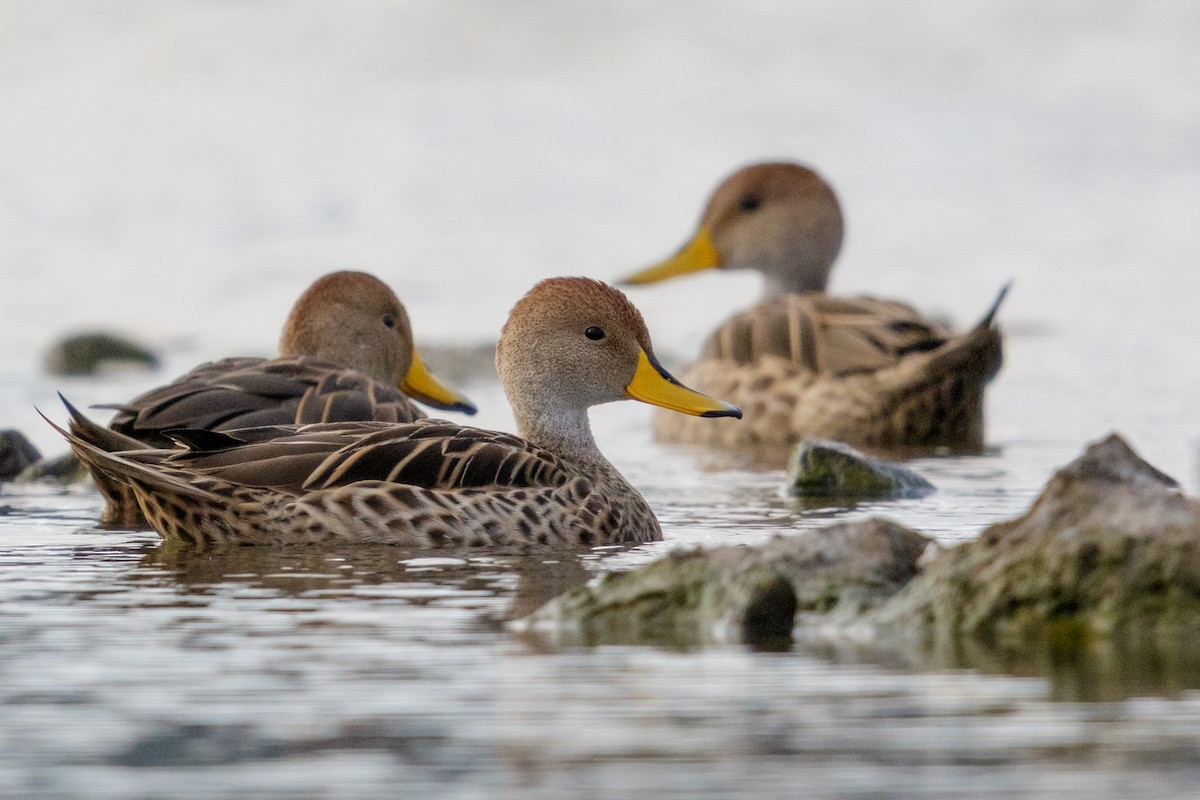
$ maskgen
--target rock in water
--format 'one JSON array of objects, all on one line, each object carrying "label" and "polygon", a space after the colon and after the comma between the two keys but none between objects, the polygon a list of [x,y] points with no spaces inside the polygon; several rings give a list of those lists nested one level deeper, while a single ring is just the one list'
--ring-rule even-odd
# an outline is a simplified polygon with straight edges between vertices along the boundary
[{"label": "rock in water", "polygon": [[43,358],[48,373],[60,375],[93,375],[108,365],[133,365],[151,369],[158,368],[160,359],[146,348],[118,336],[102,332],[92,332],[68,336],[50,349]]},{"label": "rock in water", "polygon": [[909,498],[923,496],[935,490],[932,484],[913,470],[898,463],[865,454],[848,445],[835,441],[819,439],[804,439],[795,448],[788,462],[786,486],[790,493],[803,497],[862,499]]},{"label": "rock in water", "polygon": [[26,483],[47,482],[66,485],[85,482],[90,479],[90,474],[76,456],[69,452],[58,457],[41,459],[25,468],[14,479],[16,483]]},{"label": "rock in water", "polygon": [[41,458],[40,451],[21,433],[14,429],[0,430],[0,481],[9,480],[15,477],[23,470]]},{"label": "rock in water", "polygon": [[1009,651],[1027,651],[1041,643],[1084,642],[1100,636],[1118,636],[1152,645],[1176,646],[1182,638],[1200,635],[1200,503],[1179,493],[1176,482],[1137,456],[1123,439],[1114,434],[1093,446],[1052,478],[1028,512],[1019,518],[987,527],[978,538],[943,552],[877,614],[879,624],[892,629],[915,628],[936,647],[955,647],[960,636],[971,636]]},{"label": "rock in water", "polygon": [[887,520],[871,519],[775,537],[761,547],[730,546],[708,550],[676,551],[655,562],[628,572],[608,573],[551,601],[515,627],[544,635],[561,644],[578,645],[649,643],[685,647],[709,643],[742,642],[769,649],[790,645],[796,613],[839,614],[854,618],[900,589],[916,573],[918,560],[931,539]]}]

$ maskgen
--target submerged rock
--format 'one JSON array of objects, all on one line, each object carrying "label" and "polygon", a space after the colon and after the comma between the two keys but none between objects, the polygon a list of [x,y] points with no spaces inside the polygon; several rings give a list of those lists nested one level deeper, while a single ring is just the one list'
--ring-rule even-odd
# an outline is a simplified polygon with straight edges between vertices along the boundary
[{"label": "submerged rock", "polygon": [[922,574],[875,615],[878,625],[917,632],[936,647],[952,647],[960,637],[971,637],[1005,649],[1019,651],[1040,643],[1081,644],[1095,637],[1118,636],[1174,646],[1180,637],[1200,635],[1200,503],[1181,495],[1174,480],[1139,458],[1119,435],[1109,435],[1055,475],[1026,514],[1014,520],[989,526],[978,538],[943,552],[923,569]]},{"label": "submerged rock", "polygon": [[895,462],[863,453],[848,445],[835,441],[819,439],[804,439],[795,448],[788,462],[786,484],[787,490],[795,495],[808,498],[880,499],[921,497],[935,490],[934,486],[914,470]]},{"label": "submerged rock", "polygon": [[48,350],[44,358],[45,369],[51,374],[64,375],[92,375],[109,365],[132,365],[152,369],[159,367],[159,358],[145,347],[113,334],[102,332],[87,332],[66,337]]},{"label": "submerged rock", "polygon": [[23,470],[41,458],[41,454],[33,444],[20,432],[14,429],[0,430],[0,481],[9,480],[15,477]]},{"label": "submerged rock", "polygon": [[931,539],[887,520],[871,519],[775,537],[760,547],[731,546],[707,550],[676,551],[642,568],[627,572],[609,573],[555,599],[518,624],[518,628],[545,635],[560,644],[576,645],[652,643],[686,646],[722,642],[744,642],[768,648],[789,645],[797,612],[854,617],[875,606],[902,587],[916,574],[918,560]]},{"label": "submerged rock", "polygon": [[20,483],[51,482],[51,483],[68,484],[80,483],[89,479],[89,472],[73,453],[69,452],[58,457],[41,459],[25,468],[15,477],[15,482]]}]

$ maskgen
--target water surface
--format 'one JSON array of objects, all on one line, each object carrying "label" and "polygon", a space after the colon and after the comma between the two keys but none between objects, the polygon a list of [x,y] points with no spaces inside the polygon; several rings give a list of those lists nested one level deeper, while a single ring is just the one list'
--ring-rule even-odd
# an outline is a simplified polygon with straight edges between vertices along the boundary
[{"label": "water surface", "polygon": [[[1194,797],[1200,794],[1200,696],[1187,663],[1112,668],[1116,660],[1010,663],[981,655],[957,664],[916,664],[844,647],[771,654],[730,647],[692,652],[632,647],[556,652],[508,632],[503,623],[602,570],[630,568],[676,547],[756,542],[842,519],[881,513],[952,544],[1023,511],[1052,472],[1112,429],[1196,494],[1200,217],[1200,115],[1196,111],[1200,18],[1192,3],[886,2],[796,4],[777,0],[650,5],[525,3],[263,2],[8,2],[0,22],[0,425],[21,427],[47,452],[62,448],[33,407],[62,419],[54,391],[82,405],[123,400],[211,356],[270,352],[287,307],[312,278],[334,268],[369,268],[394,285],[409,307],[419,342],[486,345],[514,300],[537,279],[558,273],[614,277],[668,253],[684,239],[714,181],[746,160],[785,156],[816,164],[845,202],[849,236],[833,287],[900,297],[969,325],[1008,279],[1006,365],[989,394],[988,454],[914,462],[939,488],[926,499],[809,509],[780,493],[781,470],[651,441],[648,410],[624,402],[593,413],[599,444],[659,512],[667,538],[662,544],[576,553],[415,553],[389,548],[171,552],[150,533],[96,529],[100,498],[88,491],[0,486],[0,795],[25,798],[678,797]],[[752,276],[712,275],[632,292],[668,364],[683,362],[717,321],[753,300]],[[53,337],[88,324],[120,329],[154,343],[167,357],[163,372],[70,380],[43,375],[39,353]],[[497,385],[480,378],[465,385],[482,408],[477,424],[512,430]]]}]

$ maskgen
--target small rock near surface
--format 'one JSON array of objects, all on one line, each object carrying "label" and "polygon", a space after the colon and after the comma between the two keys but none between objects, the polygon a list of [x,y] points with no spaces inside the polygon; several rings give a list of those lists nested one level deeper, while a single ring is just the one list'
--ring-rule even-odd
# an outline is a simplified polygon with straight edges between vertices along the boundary
[{"label": "small rock near surface", "polygon": [[88,471],[73,453],[69,452],[58,457],[41,459],[23,469],[14,479],[16,483],[28,483],[45,482],[61,484],[72,484],[84,482],[90,477]]},{"label": "small rock near surface", "polygon": [[33,444],[21,433],[14,429],[0,430],[0,481],[13,479],[22,471],[41,458],[41,454]]},{"label": "small rock near surface", "polygon": [[159,367],[159,358],[147,348],[116,335],[104,332],[88,332],[67,336],[49,349],[44,358],[45,368],[49,373],[59,375],[92,375],[109,366],[129,365],[152,369]]},{"label": "small rock near surface", "polygon": [[787,468],[786,489],[793,495],[809,498],[879,499],[921,497],[935,490],[934,486],[914,470],[893,461],[865,454],[850,446],[836,441],[806,438],[800,442],[792,452]]}]

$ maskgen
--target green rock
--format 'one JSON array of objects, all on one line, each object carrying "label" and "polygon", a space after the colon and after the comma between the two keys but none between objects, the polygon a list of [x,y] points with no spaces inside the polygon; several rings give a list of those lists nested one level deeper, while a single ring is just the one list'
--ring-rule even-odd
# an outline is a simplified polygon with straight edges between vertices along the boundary
[{"label": "green rock", "polygon": [[42,459],[26,467],[15,478],[15,483],[26,483],[47,482],[67,485],[84,482],[90,477],[88,471],[73,453],[69,452],[58,457]]},{"label": "green rock", "polygon": [[515,627],[565,645],[642,644],[689,647],[713,643],[741,642],[769,650],[789,647],[797,614],[854,617],[875,606],[902,587],[916,572],[918,559],[932,540],[887,520],[871,519],[775,537],[760,547],[729,546],[707,550],[677,551],[635,570],[604,575],[549,602]]},{"label": "green rock", "polygon": [[90,332],[68,336],[48,350],[44,358],[45,369],[50,373],[58,375],[93,375],[105,367],[115,365],[132,365],[153,369],[159,366],[159,358],[144,347],[118,336],[103,332]]},{"label": "green rock", "polygon": [[881,499],[921,497],[933,491],[935,487],[918,473],[898,463],[865,454],[846,444],[823,439],[804,439],[796,447],[790,457],[787,469],[786,487],[793,495],[808,498]]},{"label": "green rock", "polygon": [[989,526],[978,538],[941,552],[908,587],[879,611],[876,621],[884,628],[906,627],[937,648],[957,648],[962,637],[972,637],[1002,650],[1021,652],[1035,646],[1061,646],[1113,637],[1174,648],[1183,637],[1200,643],[1200,503],[1181,494],[1175,482],[1136,455],[1121,437],[1112,435],[1057,472],[1027,513],[1017,519]]},{"label": "green rock", "polygon": [[41,456],[36,447],[21,433],[14,429],[0,430],[0,481],[9,480],[15,477],[23,470],[38,460]]}]

